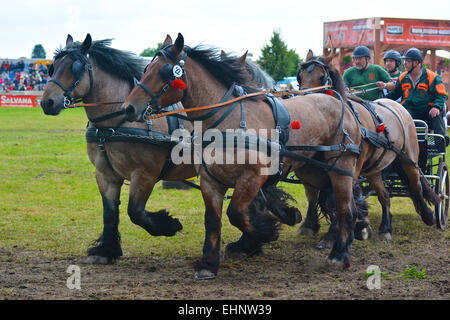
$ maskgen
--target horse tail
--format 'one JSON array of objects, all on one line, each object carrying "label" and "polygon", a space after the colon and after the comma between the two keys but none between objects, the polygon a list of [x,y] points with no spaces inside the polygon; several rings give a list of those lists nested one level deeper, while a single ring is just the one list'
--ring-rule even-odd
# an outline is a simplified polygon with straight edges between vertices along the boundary
[{"label": "horse tail", "polygon": [[260,208],[264,208],[272,213],[284,224],[292,226],[300,222],[302,218],[300,211],[295,207],[291,206],[289,202],[295,202],[295,199],[291,195],[279,188],[275,185],[270,185],[262,188],[255,199],[252,202],[251,206],[256,206]]},{"label": "horse tail", "polygon": [[441,201],[440,197],[435,193],[426,179],[422,172],[420,172],[420,181],[422,188],[423,195],[425,199],[425,200],[434,205],[438,205]]}]

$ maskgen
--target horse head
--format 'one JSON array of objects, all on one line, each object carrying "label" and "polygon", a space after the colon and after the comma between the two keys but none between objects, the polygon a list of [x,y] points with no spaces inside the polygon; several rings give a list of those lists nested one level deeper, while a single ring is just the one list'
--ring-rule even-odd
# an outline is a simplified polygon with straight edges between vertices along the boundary
[{"label": "horse head", "polygon": [[[92,39],[89,33],[82,43],[78,42],[74,42],[72,36],[68,34],[65,48],[57,50],[53,61],[49,68],[49,75],[51,78],[48,82],[47,88],[44,92],[41,102],[41,106],[45,114],[50,115],[58,115],[63,108],[67,108],[72,103],[88,94],[92,86],[92,66],[88,54],[92,44]],[[89,74],[88,78],[85,75],[87,70]]]},{"label": "horse head", "polygon": [[157,53],[146,69],[140,81],[136,81],[136,85],[124,103],[122,108],[125,108],[128,121],[140,121],[144,120],[145,114],[148,109],[158,112],[164,107],[171,105],[178,102],[183,98],[186,87],[184,66],[186,57],[184,50],[184,38],[180,32],[174,44],[170,35],[167,35],[162,47]]}]

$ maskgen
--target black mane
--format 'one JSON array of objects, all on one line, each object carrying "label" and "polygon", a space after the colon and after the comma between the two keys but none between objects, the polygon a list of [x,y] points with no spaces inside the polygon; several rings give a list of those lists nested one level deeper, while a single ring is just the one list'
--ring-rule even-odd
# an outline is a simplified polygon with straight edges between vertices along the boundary
[{"label": "black mane", "polygon": [[247,93],[257,92],[251,76],[245,64],[244,64],[236,57],[227,54],[221,56],[221,53],[219,49],[212,47],[205,47],[200,45],[193,48],[185,47],[186,55],[197,62],[207,69],[213,76],[228,88],[234,83],[243,87]]},{"label": "black mane", "polygon": [[[116,49],[110,47],[112,39],[106,39],[104,40],[93,41],[91,47],[87,53],[94,59],[95,65],[99,66],[101,69],[113,75],[129,82],[134,87],[134,78],[140,79],[143,73],[144,68],[147,62],[133,53]],[[81,51],[81,42],[75,42],[64,48],[56,49],[54,55],[54,61],[68,55],[70,57],[74,60],[86,61],[86,56]]]}]

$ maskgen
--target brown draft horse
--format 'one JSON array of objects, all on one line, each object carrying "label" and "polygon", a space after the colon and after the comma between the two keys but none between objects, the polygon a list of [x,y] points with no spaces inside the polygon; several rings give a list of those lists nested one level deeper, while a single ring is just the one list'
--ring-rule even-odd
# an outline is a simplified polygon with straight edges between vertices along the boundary
[{"label": "brown draft horse", "polygon": [[[103,201],[103,220],[104,226],[102,234],[98,240],[99,244],[88,250],[88,262],[96,264],[109,263],[122,256],[122,252],[118,228],[120,191],[124,180],[130,181],[130,196],[128,206],[128,213],[133,223],[142,227],[150,234],[156,236],[162,235],[171,236],[183,228],[178,220],[170,217],[165,210],[150,212],[144,209],[156,182],[163,178],[170,181],[177,181],[186,179],[196,175],[195,167],[190,164],[173,165],[168,161],[171,147],[170,143],[160,142],[156,138],[162,138],[170,132],[167,119],[153,119],[151,124],[135,122],[126,122],[120,103],[104,105],[85,107],[86,114],[89,121],[87,132],[87,146],[89,158],[96,168],[96,179]],[[65,48],[57,50],[50,71],[52,79],[44,93],[41,103],[44,113],[48,115],[57,115],[73,100],[81,99],[86,103],[124,101],[135,84],[134,79],[141,78],[146,62],[133,54],[109,47],[111,40],[92,41],[89,33],[83,42],[74,42],[71,36],[67,37]],[[292,225],[298,222],[296,212],[284,210],[284,200],[288,200],[288,195],[276,188],[265,189],[265,196],[272,206],[265,206],[284,223]],[[252,241],[249,245],[244,235],[238,242],[243,252],[250,255],[261,253],[261,244]],[[263,86],[262,76],[256,68],[251,75]],[[184,129],[193,130],[190,121],[183,121]],[[263,205],[259,199],[252,204],[255,207]],[[170,117],[172,123],[180,120]],[[151,133],[156,135],[155,140],[150,138]],[[245,55],[241,58],[241,63],[245,63]],[[101,137],[106,138],[104,142],[99,142]]]},{"label": "brown draft horse", "polygon": [[[361,140],[360,128],[353,114],[338,100],[328,95],[321,94],[296,97],[283,101],[292,119],[301,124],[301,130],[289,130],[289,139],[286,147],[302,145],[339,146],[339,151],[334,150],[322,153],[312,150],[302,150],[292,151],[289,155],[294,158],[283,157],[283,174],[293,171],[303,180],[318,188],[326,186],[330,181],[336,195],[337,211],[339,226],[338,238],[328,258],[334,262],[342,264],[346,267],[350,267],[350,247],[353,240],[353,231],[355,206],[352,195],[353,177],[357,177],[362,166],[355,153],[340,147],[344,144],[359,147]],[[186,110],[198,106],[209,105],[221,100],[235,83],[239,83],[247,93],[256,92],[249,80],[249,74],[244,65],[234,59],[221,59],[218,51],[213,48],[197,47],[192,48],[185,46],[183,36],[179,34],[174,44],[169,36],[164,40],[163,47],[149,65],[138,85],[132,91],[123,105],[129,120],[139,120],[148,114],[149,108],[160,111],[166,106],[181,101]],[[220,243],[223,197],[228,188],[234,188],[227,214],[231,223],[238,228],[250,239],[263,242],[272,241],[275,235],[271,226],[274,221],[267,216],[256,223],[248,209],[249,205],[270,177],[261,173],[261,169],[270,167],[261,151],[245,149],[247,160],[252,153],[258,153],[258,163],[234,164],[204,163],[200,166],[201,188],[205,206],[205,240],[203,248],[203,257],[196,267],[196,279],[211,279],[217,275],[220,261]],[[245,100],[245,128],[241,127],[243,110],[229,105],[219,109],[209,118],[210,111],[195,111],[188,114],[191,119],[202,119],[202,130],[205,131],[214,125],[222,132],[228,129],[244,130],[256,132],[260,129],[275,129],[274,113],[264,97]],[[186,88],[178,90],[170,86],[174,78],[183,80]],[[313,163],[312,157],[329,166],[327,172]],[[274,138],[274,131],[268,131],[267,138]],[[233,143],[231,153],[236,157],[237,152]],[[232,96],[240,96],[235,91]]]},{"label": "brown draft horse", "polygon": [[[382,119],[387,130],[384,131],[384,136],[389,135],[390,142],[399,149],[405,151],[400,155],[384,147],[377,147],[365,139],[362,148],[361,158],[364,162],[363,170],[360,174],[366,177],[371,187],[376,193],[382,208],[382,220],[379,230],[379,238],[390,241],[392,232],[392,216],[390,210],[390,198],[382,180],[381,171],[392,163],[398,172],[404,179],[416,210],[427,225],[432,225],[434,221],[434,215],[424,202],[424,198],[435,205],[440,201],[438,197],[433,191],[417,166],[419,154],[419,149],[414,121],[404,107],[396,102],[389,99],[378,99],[373,103],[374,111]],[[301,88],[315,87],[326,84],[331,84],[333,89],[340,93],[347,103],[349,103],[345,91],[344,84],[339,72],[331,63],[333,55],[319,57],[315,57],[310,49],[305,62],[301,64],[297,79]],[[362,100],[357,97],[352,97],[351,102],[359,115],[362,126],[374,132],[377,130],[373,115],[361,104]],[[316,198],[311,197],[306,219],[301,229],[302,234],[314,233],[318,232],[317,213],[314,209]]]},{"label": "brown draft horse", "polygon": [[[109,263],[120,257],[122,253],[118,228],[119,218],[120,191],[125,179],[130,181],[130,193],[128,207],[128,214],[132,222],[142,227],[150,234],[156,236],[172,236],[182,228],[179,221],[170,217],[166,211],[150,212],[145,210],[146,203],[156,182],[161,178],[170,149],[163,146],[145,143],[145,136],[141,143],[128,140],[100,143],[100,137],[108,138],[114,131],[132,134],[148,135],[149,128],[146,123],[126,122],[121,107],[121,101],[125,100],[134,85],[134,79],[141,77],[146,61],[128,52],[109,47],[111,40],[92,41],[89,33],[83,42],[74,42],[72,37],[68,35],[65,48],[56,50],[54,60],[49,70],[52,77],[42,97],[41,105],[46,115],[58,115],[71,100],[80,99],[85,103],[104,102],[120,102],[115,104],[89,107],[84,108],[89,121],[87,131],[87,148],[89,159],[96,168],[96,180],[103,202],[103,231],[96,246],[88,249],[88,263],[101,264]],[[182,180],[196,175],[193,165],[179,165],[171,168],[163,174],[165,180]],[[156,119],[151,123],[154,132],[168,133],[168,124],[166,119]],[[192,127],[189,122],[183,122],[187,129]]]}]

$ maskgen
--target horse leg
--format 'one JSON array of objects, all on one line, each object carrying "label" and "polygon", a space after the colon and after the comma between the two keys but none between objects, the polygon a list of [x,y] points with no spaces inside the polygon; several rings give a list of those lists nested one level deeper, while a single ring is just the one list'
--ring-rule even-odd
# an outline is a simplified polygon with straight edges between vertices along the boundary
[{"label": "horse leg", "polygon": [[433,211],[426,205],[425,199],[426,199],[435,205],[439,203],[440,199],[431,188],[423,175],[421,175],[419,170],[410,164],[408,163],[401,162],[401,166],[407,178],[408,191],[413,202],[416,210],[422,218],[423,222],[429,226],[434,225],[435,221],[435,216]]},{"label": "horse leg", "polygon": [[352,192],[353,178],[348,176],[342,176],[332,172],[329,173],[336,198],[336,202],[338,230],[338,235],[328,258],[331,262],[335,263],[342,264],[344,268],[348,268],[350,265],[350,248],[354,238],[354,231],[353,233],[356,217],[356,207],[354,201]]},{"label": "horse leg", "polygon": [[367,178],[370,186],[376,193],[378,197],[378,200],[382,208],[382,219],[379,230],[379,240],[392,241],[392,215],[390,211],[390,196],[384,185],[382,178],[381,173],[378,173],[374,175]]},{"label": "horse leg", "polygon": [[201,260],[195,265],[195,278],[199,280],[207,280],[215,278],[217,275],[220,262],[220,253],[221,223],[223,202],[223,198],[226,192],[227,188],[212,179],[207,174],[203,174],[201,181],[201,189],[202,195],[205,205],[205,239],[203,247],[203,255]]},{"label": "horse leg", "polygon": [[120,241],[120,234],[118,230],[119,218],[120,191],[124,180],[117,177],[104,174],[97,170],[96,175],[97,184],[103,200],[103,231],[100,237],[97,241],[99,244],[86,250],[88,255],[87,263],[92,264],[106,264],[111,263],[122,255],[122,251]]},{"label": "horse leg", "polygon": [[227,209],[227,213],[230,223],[242,231],[244,235],[258,242],[264,243],[276,240],[279,236],[279,220],[267,212],[266,208],[262,208],[261,210],[248,210],[250,205],[257,195],[267,178],[266,176],[257,175],[252,172],[247,171],[247,173],[244,173],[237,182],[233,193],[231,201]]},{"label": "horse leg", "polygon": [[[288,193],[273,185],[263,187],[255,198],[251,203],[248,208],[251,223],[256,220],[260,220],[267,215],[266,211],[269,211],[279,219],[281,223],[293,226],[294,225],[302,220],[301,212],[295,207],[291,206],[288,202],[290,200],[295,201]],[[226,258],[233,257],[238,257],[242,255],[251,256],[263,254],[262,246],[262,242],[254,239],[245,234],[242,234],[238,241],[227,245],[225,255]]]},{"label": "horse leg", "polygon": [[140,226],[153,236],[172,236],[182,229],[182,225],[177,218],[172,218],[167,211],[163,209],[157,212],[150,212],[145,210],[146,203],[153,189],[155,183],[155,179],[147,179],[143,176],[136,174],[131,179],[129,200],[128,207],[128,215],[133,223]]},{"label": "horse leg", "polygon": [[355,227],[355,238],[359,240],[365,240],[369,238],[372,233],[372,229],[370,225],[370,222],[368,218],[368,204],[364,196],[362,190],[361,183],[358,179],[353,189],[353,194],[355,202],[357,209],[357,219]]},{"label": "horse leg", "polygon": [[301,226],[298,231],[298,235],[314,236],[319,232],[320,226],[318,218],[317,207],[318,195],[318,191],[316,188],[309,186],[305,184],[304,187],[306,196],[308,201],[308,205],[307,214],[304,222]]}]

